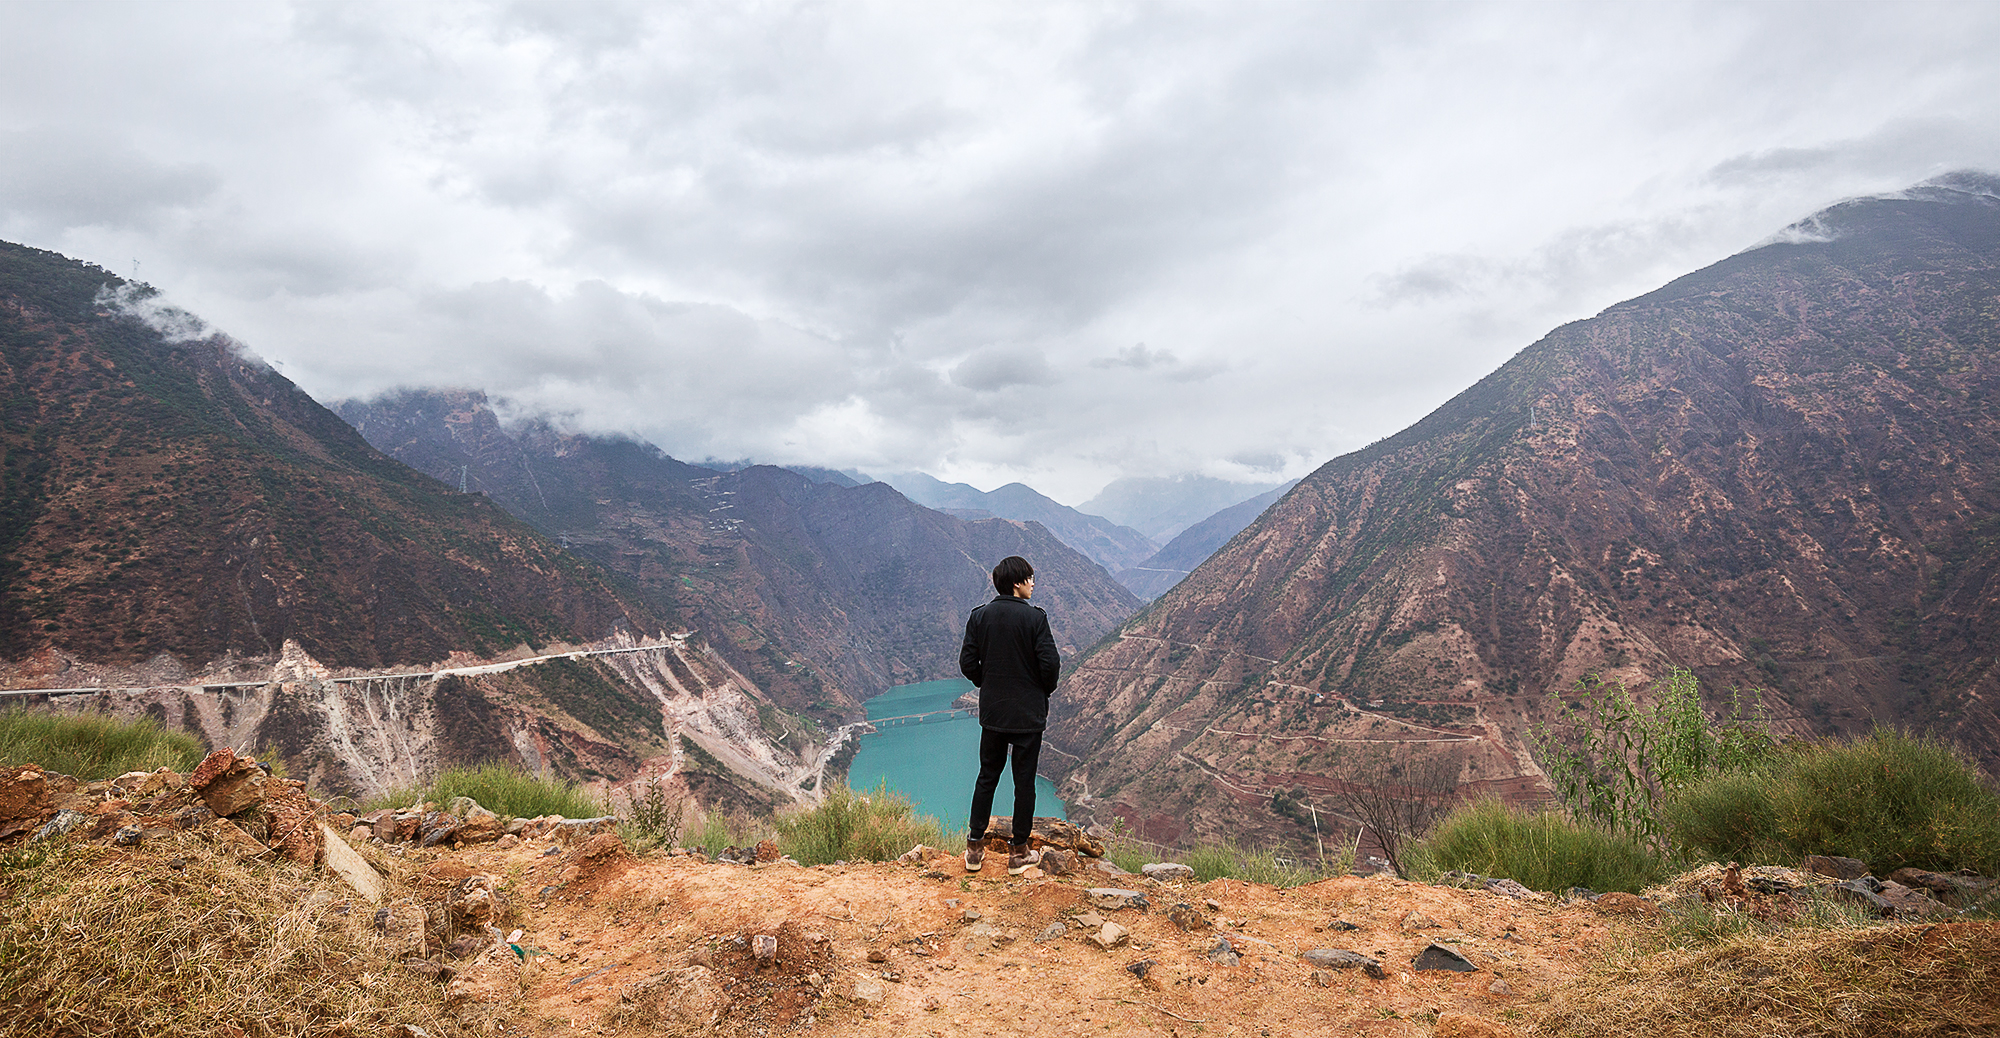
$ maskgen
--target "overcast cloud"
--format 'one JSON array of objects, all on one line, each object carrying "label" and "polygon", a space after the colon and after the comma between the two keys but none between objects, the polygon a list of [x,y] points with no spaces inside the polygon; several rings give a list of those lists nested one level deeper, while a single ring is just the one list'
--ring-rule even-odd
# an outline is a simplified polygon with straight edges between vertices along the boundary
[{"label": "overcast cloud", "polygon": [[635,433],[688,460],[743,458],[879,471],[918,470],[987,487],[1018,478],[1073,504],[1115,476],[1196,473],[1247,480],[1286,479],[1409,424],[1549,330],[1745,248],[1842,197],[1896,189],[1954,167],[2000,168],[2000,5],[1369,5],[1365,4],[0,4],[0,236],[132,272],[328,401],[408,385],[470,385],[590,431]]}]

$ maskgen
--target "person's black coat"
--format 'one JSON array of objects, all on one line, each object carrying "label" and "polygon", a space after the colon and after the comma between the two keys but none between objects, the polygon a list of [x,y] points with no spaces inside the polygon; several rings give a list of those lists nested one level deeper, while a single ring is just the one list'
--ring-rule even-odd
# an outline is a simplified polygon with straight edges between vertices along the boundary
[{"label": "person's black coat", "polygon": [[969,618],[960,657],[961,673],[980,687],[980,721],[982,728],[1002,732],[1041,732],[1046,726],[1049,698],[1059,681],[1060,659],[1044,610],[1018,597],[1003,595],[973,610]]}]

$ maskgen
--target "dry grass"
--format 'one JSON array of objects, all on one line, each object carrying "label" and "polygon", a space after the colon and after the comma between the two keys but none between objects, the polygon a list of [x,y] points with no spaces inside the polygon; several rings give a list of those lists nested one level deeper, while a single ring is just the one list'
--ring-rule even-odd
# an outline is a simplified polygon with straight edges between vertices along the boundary
[{"label": "dry grass", "polygon": [[2000,923],[1962,922],[1932,925],[1885,925],[1858,931],[1799,931],[1731,940],[1702,950],[1660,952],[1616,965],[1556,995],[1535,1033],[1564,1036],[1616,1035],[1627,1038],[1871,1038],[1878,1036],[1964,1036],[2000,1033]]},{"label": "dry grass", "polygon": [[402,1022],[418,1025],[437,1037],[467,1033],[443,1012],[438,985],[387,959],[370,931],[373,910],[327,876],[286,865],[237,866],[189,835],[130,852],[81,843],[21,848],[0,856],[0,1035],[57,1038],[374,1035]]}]

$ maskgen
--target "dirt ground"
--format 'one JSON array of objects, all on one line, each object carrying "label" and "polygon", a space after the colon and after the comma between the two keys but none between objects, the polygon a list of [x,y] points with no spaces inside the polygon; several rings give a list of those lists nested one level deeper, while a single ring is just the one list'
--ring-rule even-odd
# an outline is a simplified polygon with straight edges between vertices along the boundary
[{"label": "dirt ground", "polygon": [[[479,847],[451,855],[450,864],[503,876],[512,900],[506,924],[521,928],[523,1001],[496,1010],[488,1026],[504,1034],[674,1033],[917,1035],[1373,1035],[1500,1034],[1525,1024],[1536,994],[1585,970],[1623,939],[1625,921],[1587,905],[1569,907],[1384,878],[1340,878],[1285,890],[1230,880],[1183,885],[1101,875],[1008,878],[998,855],[968,876],[954,855],[918,862],[820,866],[716,864],[694,857],[613,858],[578,869],[574,852],[532,843],[506,850]],[[1317,966],[1302,955],[1316,947],[1358,952],[1382,963],[1385,977]],[[1455,950],[1478,968],[1474,972],[1416,971],[1412,961],[1433,942]],[[1146,894],[1147,908],[1097,909],[1087,899],[1091,887],[1122,887]],[[1090,913],[1130,930],[1128,942],[1106,950],[1089,938],[1100,931]],[[1241,954],[1236,966],[1211,961],[1208,955],[1223,937]],[[777,938],[776,955],[760,962],[754,943],[759,934]]]}]

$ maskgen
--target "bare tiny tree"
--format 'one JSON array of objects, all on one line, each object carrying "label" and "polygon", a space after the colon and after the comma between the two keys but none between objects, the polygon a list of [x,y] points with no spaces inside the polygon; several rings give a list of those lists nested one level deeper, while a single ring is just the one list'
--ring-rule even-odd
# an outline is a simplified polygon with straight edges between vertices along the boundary
[{"label": "bare tiny tree", "polygon": [[1331,798],[1372,832],[1383,847],[1384,855],[1399,874],[1403,872],[1402,854],[1409,843],[1424,836],[1455,802],[1461,764],[1452,755],[1426,751],[1413,751],[1398,755],[1391,744],[1373,744],[1367,748],[1345,752],[1333,767],[1333,776],[1340,784]]}]

